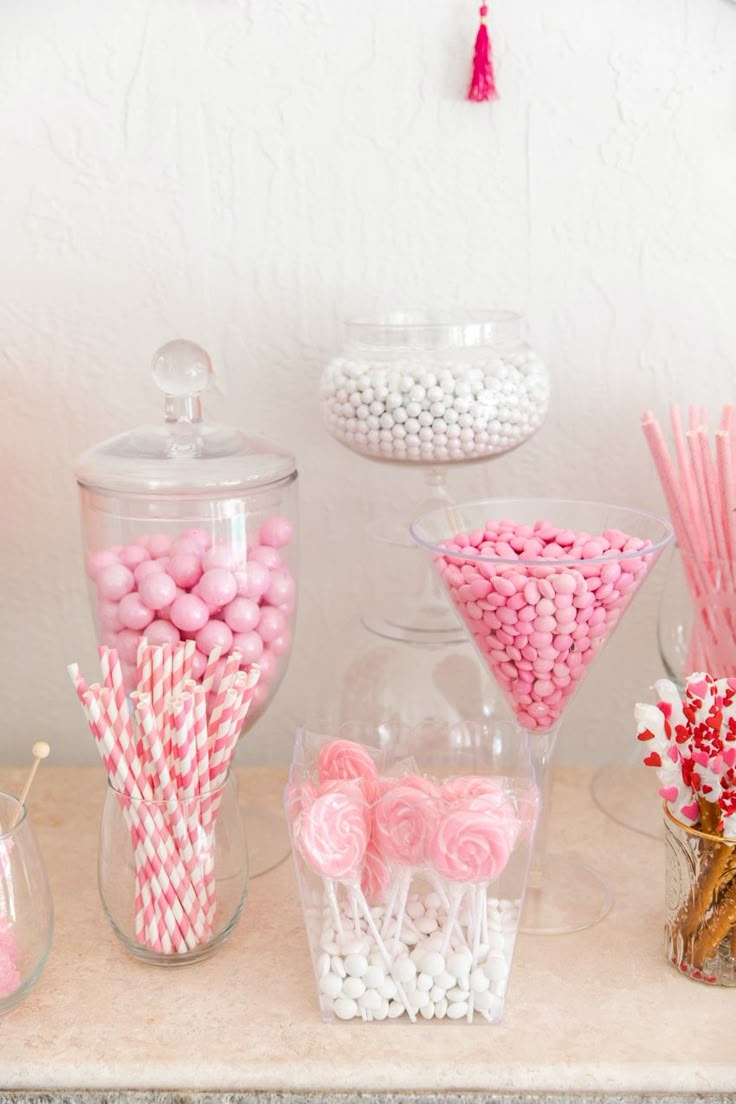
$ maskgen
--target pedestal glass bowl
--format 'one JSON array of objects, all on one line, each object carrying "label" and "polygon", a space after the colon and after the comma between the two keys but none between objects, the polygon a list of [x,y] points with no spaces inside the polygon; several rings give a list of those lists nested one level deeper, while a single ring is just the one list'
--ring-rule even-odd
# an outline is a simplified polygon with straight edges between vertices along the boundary
[{"label": "pedestal glass bowl", "polygon": [[411,527],[413,538],[426,549],[482,659],[497,680],[518,723],[530,733],[540,776],[547,783],[524,919],[524,930],[551,934],[583,929],[603,918],[612,906],[612,894],[597,873],[575,860],[546,855],[546,826],[549,810],[549,766],[565,708],[587,670],[611,634],[673,534],[669,523],[649,513],[592,502],[524,498],[487,500],[443,508],[419,518]]}]

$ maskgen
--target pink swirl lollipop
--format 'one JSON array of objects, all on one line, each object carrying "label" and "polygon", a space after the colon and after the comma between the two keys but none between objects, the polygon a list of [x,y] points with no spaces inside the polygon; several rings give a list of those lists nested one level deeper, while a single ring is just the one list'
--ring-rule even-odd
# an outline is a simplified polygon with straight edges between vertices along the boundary
[{"label": "pink swirl lollipop", "polygon": [[316,788],[310,779],[306,779],[302,782],[289,782],[286,788],[285,797],[285,808],[289,823],[293,826],[303,808],[311,803],[317,795]]},{"label": "pink swirl lollipop", "polygon": [[[486,883],[499,876],[508,862],[515,838],[510,829],[512,818],[506,810],[482,797],[467,798],[444,815],[437,826],[429,845],[429,858],[440,875],[454,882],[477,884]],[[516,833],[518,833],[518,820],[512,806],[504,797],[504,803],[510,809]]]},{"label": "pink swirl lollipop", "polygon": [[342,739],[336,739],[322,746],[317,757],[317,770],[320,781],[339,780],[359,780],[363,787],[366,798],[370,803],[376,799],[378,791],[378,770],[374,760],[366,748],[353,741]]},{"label": "pink swirl lollipop", "polygon": [[433,794],[424,792],[402,779],[379,799],[375,806],[373,831],[376,845],[383,856],[405,866],[416,867],[425,862],[429,845],[442,810],[441,801]]},{"label": "pink swirl lollipop", "polygon": [[368,846],[365,853],[361,878],[361,889],[369,904],[374,905],[381,901],[390,883],[390,871],[385,861],[372,840]]},{"label": "pink swirl lollipop", "polygon": [[333,880],[358,879],[369,839],[369,818],[365,797],[358,786],[345,785],[340,789],[331,787],[326,791],[320,791],[311,803],[301,808],[296,818],[294,839],[298,850],[307,863],[323,877]]},{"label": "pink swirl lollipop", "polygon": [[484,795],[493,795],[504,792],[502,784],[497,778],[487,776],[464,775],[447,778],[443,781],[441,792],[446,801],[453,802],[469,797]]}]

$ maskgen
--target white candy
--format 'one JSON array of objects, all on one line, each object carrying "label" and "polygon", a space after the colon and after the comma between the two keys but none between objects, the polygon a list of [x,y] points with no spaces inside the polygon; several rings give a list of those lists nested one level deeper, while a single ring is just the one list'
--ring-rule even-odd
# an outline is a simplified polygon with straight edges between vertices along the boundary
[{"label": "white candy", "polygon": [[446,999],[443,998],[435,1002],[435,1018],[441,1019],[446,1016],[448,1009],[448,1003]]},{"label": "white candy", "polygon": [[489,977],[480,969],[475,969],[470,976],[470,983],[471,989],[475,994],[486,991],[490,985]]},{"label": "white candy", "polygon": [[396,979],[403,984],[409,984],[415,981],[417,972],[415,963],[410,959],[406,958],[398,961],[394,967],[393,974]]},{"label": "white candy", "polygon": [[[519,343],[508,350],[477,349],[478,359],[472,363],[460,354],[442,360],[437,353],[429,358],[399,361],[385,357],[334,360],[323,375],[321,387],[323,417],[333,436],[360,452],[392,460],[469,459],[501,453],[519,445],[537,431],[545,417],[549,400],[549,383],[547,371],[533,352]],[[357,428],[390,430],[396,423],[406,423],[407,434],[415,435],[418,427],[429,431],[423,438],[423,448],[416,456],[407,448],[402,450],[403,438],[375,440]],[[455,450],[448,450],[441,442],[446,430],[455,429],[458,416],[469,420],[457,423],[464,432]],[[426,371],[426,363],[432,363],[434,371]]]},{"label": "white candy", "polygon": [[447,960],[447,969],[449,973],[453,974],[457,977],[468,973],[472,965],[473,959],[472,953],[466,948],[462,949],[450,955]]},{"label": "white candy", "polygon": [[317,960],[317,972],[319,977],[322,978],[326,976],[330,971],[331,962],[329,955],[322,953]]},{"label": "white candy", "polygon": [[507,973],[507,965],[505,957],[497,953],[491,954],[483,965],[483,971],[491,983],[505,980]]},{"label": "white candy", "polygon": [[430,998],[433,1002],[437,1002],[446,997],[446,990],[439,985],[435,985],[430,991]]},{"label": "white candy", "polygon": [[388,1018],[394,1019],[402,1015],[405,1011],[404,1005],[400,1002],[395,1000],[390,1002],[388,1010]]},{"label": "white candy", "polygon": [[374,1012],[378,1010],[382,1007],[382,1003],[384,999],[375,989],[367,989],[358,999],[358,1005],[360,1009]]},{"label": "white candy", "polygon": [[466,1001],[462,1001],[460,1002],[448,1004],[447,1013],[448,1018],[457,1020],[466,1016],[468,1011],[468,1005]]},{"label": "white candy", "polygon": [[361,978],[368,971],[368,961],[364,954],[350,954],[346,957],[344,962],[347,973],[352,977]]},{"label": "white candy", "polygon": [[337,955],[333,955],[331,961],[332,971],[343,979],[348,975],[342,958]]},{"label": "white candy", "polygon": [[354,1018],[358,1013],[358,1006],[355,1000],[344,997],[341,997],[334,1001],[333,1008],[336,1016],[343,1020],[348,1020]]},{"label": "white candy", "polygon": [[397,986],[393,979],[389,977],[378,988],[381,995],[389,1001],[396,997],[398,990]]},{"label": "white candy", "polygon": [[447,991],[447,998],[452,1002],[467,1001],[469,997],[469,989],[457,986]]},{"label": "white candy", "polygon": [[354,999],[360,998],[366,992],[366,986],[360,978],[354,977],[347,977],[342,984],[342,994],[347,997]]},{"label": "white candy", "polygon": [[329,973],[319,980],[319,988],[322,993],[331,998],[336,998],[341,993],[342,987],[342,979],[333,973]]},{"label": "white candy", "polygon": [[382,966],[370,964],[368,969],[361,979],[367,988],[379,989],[385,983],[385,972]]},{"label": "white candy", "polygon": [[435,1014],[435,1006],[430,1000],[427,1004],[423,1005],[420,1009],[420,1013],[422,1017],[428,1020],[433,1018]]},{"label": "white candy", "polygon": [[437,951],[431,951],[423,956],[422,961],[422,970],[433,978],[437,978],[445,972],[445,960],[442,954]]},{"label": "white candy", "polygon": [[418,990],[428,991],[432,989],[434,984],[434,979],[430,974],[422,972],[417,978],[416,985]]}]

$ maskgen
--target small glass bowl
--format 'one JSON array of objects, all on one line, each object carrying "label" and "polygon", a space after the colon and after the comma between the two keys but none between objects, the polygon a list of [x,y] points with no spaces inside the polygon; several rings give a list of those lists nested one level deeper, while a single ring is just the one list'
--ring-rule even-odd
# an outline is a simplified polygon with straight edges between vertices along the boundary
[{"label": "small glass bowl", "polygon": [[108,785],[102,818],[98,862],[99,889],[104,911],[116,935],[131,953],[148,964],[174,966],[200,961],[214,952],[232,933],[245,906],[249,876],[247,842],[235,776],[230,774],[222,786],[187,800],[151,801],[131,798]]},{"label": "small glass bowl", "polygon": [[26,806],[22,807],[18,823],[10,829],[19,807],[18,798],[0,791],[0,1015],[10,1011],[22,1002],[41,976],[50,951],[53,929],[53,905],[44,864]]}]

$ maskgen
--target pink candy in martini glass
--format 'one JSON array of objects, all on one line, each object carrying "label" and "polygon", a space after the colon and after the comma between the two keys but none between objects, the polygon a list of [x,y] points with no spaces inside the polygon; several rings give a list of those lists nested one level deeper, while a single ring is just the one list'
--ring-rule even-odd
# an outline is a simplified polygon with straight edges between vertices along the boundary
[{"label": "pink candy in martini glass", "polygon": [[[438,509],[416,520],[411,527],[413,538],[431,554],[436,572],[483,659],[501,687],[518,723],[532,735],[540,779],[543,783],[565,707],[672,536],[669,522],[643,511],[568,499],[487,499]],[[571,860],[544,855],[543,822],[537,829],[536,860],[532,870],[523,923],[526,931],[558,933],[583,929],[603,918],[612,906],[612,894],[594,871]]]}]

